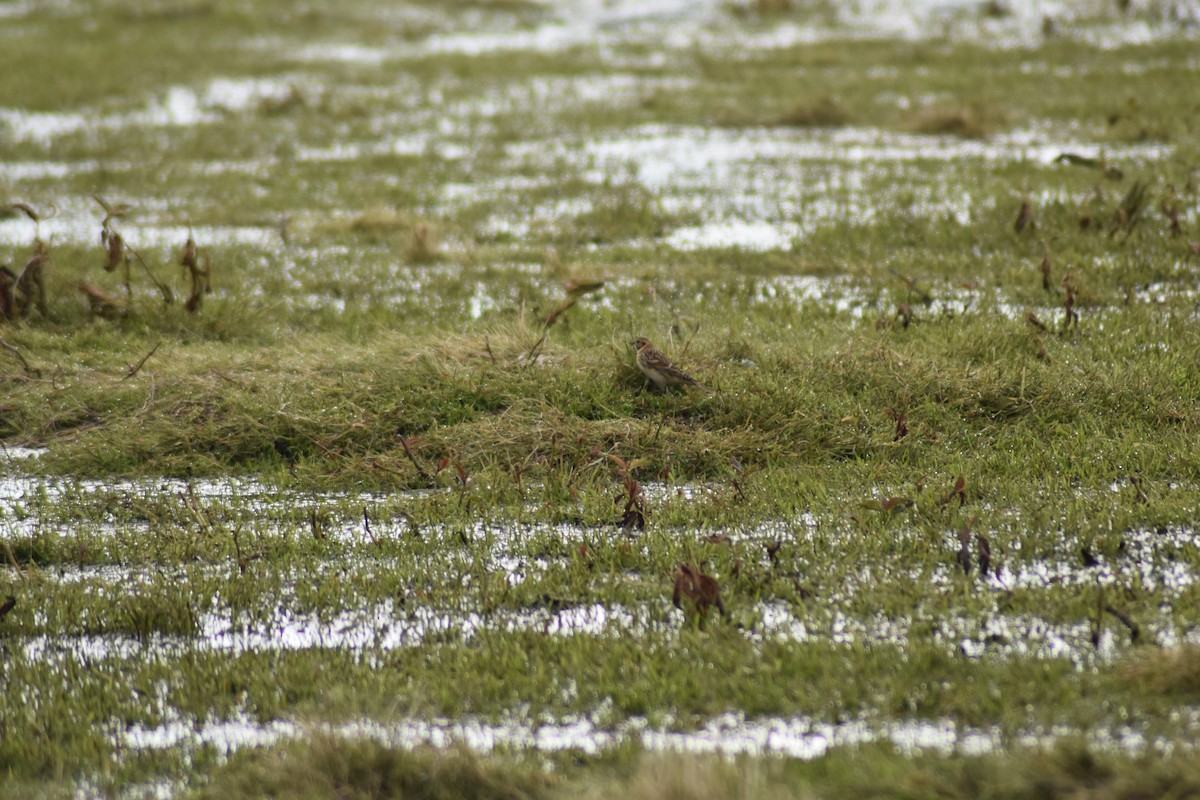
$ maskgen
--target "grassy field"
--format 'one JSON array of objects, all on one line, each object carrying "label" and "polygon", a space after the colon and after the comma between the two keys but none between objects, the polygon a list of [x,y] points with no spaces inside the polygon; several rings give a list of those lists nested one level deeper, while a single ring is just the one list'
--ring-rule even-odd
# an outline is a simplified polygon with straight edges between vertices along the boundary
[{"label": "grassy field", "polygon": [[[7,797],[666,797],[1200,797],[1200,536],[1193,527],[1200,500],[1200,104],[1195,3],[736,3],[344,2],[334,11],[288,2],[169,1],[0,4],[0,397],[0,793]],[[633,337],[648,336],[704,386],[652,392],[634,363]]]}]

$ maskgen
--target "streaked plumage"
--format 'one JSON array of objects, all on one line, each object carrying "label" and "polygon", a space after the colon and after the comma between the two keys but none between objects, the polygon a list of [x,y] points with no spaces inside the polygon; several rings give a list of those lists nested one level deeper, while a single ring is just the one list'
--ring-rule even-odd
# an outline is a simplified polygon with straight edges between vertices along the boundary
[{"label": "streaked plumage", "polygon": [[689,375],[685,373],[647,339],[643,337],[639,337],[632,342],[636,350],[636,362],[638,367],[654,385],[657,389],[662,390],[673,385],[698,385],[697,381]]}]

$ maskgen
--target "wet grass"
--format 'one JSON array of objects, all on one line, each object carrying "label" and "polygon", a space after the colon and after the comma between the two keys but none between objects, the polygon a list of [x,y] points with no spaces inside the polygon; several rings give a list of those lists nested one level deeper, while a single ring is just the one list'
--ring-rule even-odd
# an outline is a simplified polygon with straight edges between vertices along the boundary
[{"label": "wet grass", "polygon": [[[721,25],[558,17],[543,5],[489,2],[388,7],[363,1],[332,14],[272,6],[114,4],[107,14],[34,7],[5,20],[0,128],[0,195],[42,214],[0,218],[0,262],[20,272],[38,236],[48,243],[47,313],[0,321],[0,442],[48,448],[34,458],[0,456],[0,771],[7,796],[168,790],[210,796],[771,797],[789,795],[1126,797],[1195,792],[1197,508],[1197,185],[1193,39],[1167,30],[1150,42],[1099,47],[1072,26],[1012,49],[954,36],[864,40],[836,30],[837,9],[790,2],[719,10]],[[628,343],[646,335],[713,391],[648,392]],[[174,297],[170,304],[138,263],[106,272],[97,194],[134,209],[112,223]],[[716,579],[726,615],[671,604],[679,564]],[[181,255],[189,230],[211,267],[213,291],[192,314]],[[738,760],[663,755],[655,735],[707,753],[723,740]],[[561,45],[502,47],[486,30],[566,37]],[[121,311],[91,311],[79,283],[104,291]],[[538,743],[541,726],[580,727],[562,746]],[[800,45],[785,40],[798,20],[826,32]],[[949,731],[915,744],[903,737],[922,725]],[[814,761],[774,757],[801,741]],[[446,739],[467,741],[481,752],[445,752]],[[666,29],[694,39],[663,48]]]},{"label": "wet grass", "polygon": [[983,757],[914,760],[884,749],[861,752],[837,752],[814,764],[802,762],[777,763],[746,760],[733,762],[689,756],[650,757],[631,770],[603,769],[614,774],[599,785],[583,785],[567,780],[547,781],[527,765],[496,759],[483,763],[461,754],[446,756],[390,750],[370,740],[351,743],[320,738],[314,743],[253,755],[222,774],[212,788],[200,793],[202,797],[235,794],[246,797],[292,796],[299,797],[597,797],[626,796],[641,800],[681,797],[711,800],[726,798],[764,799],[800,796],[862,796],[900,798],[936,796],[1016,798],[1073,796],[1084,785],[1089,796],[1108,799],[1194,793],[1200,784],[1193,764],[1182,758],[1158,764],[1097,755],[1075,742],[1047,752],[1011,758]]}]

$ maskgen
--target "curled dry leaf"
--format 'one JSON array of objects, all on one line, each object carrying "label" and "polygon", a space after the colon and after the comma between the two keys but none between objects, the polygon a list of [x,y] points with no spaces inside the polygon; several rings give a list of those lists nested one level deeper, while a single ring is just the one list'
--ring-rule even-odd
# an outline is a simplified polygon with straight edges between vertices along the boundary
[{"label": "curled dry leaf", "polygon": [[888,512],[895,512],[913,506],[916,502],[910,498],[904,497],[889,497],[882,501],[881,506],[881,510]]},{"label": "curled dry leaf", "polygon": [[110,272],[114,270],[121,262],[124,256],[124,241],[122,236],[118,233],[107,228],[102,231],[101,237],[106,253],[106,261],[104,265],[105,271]]},{"label": "curled dry leaf", "polygon": [[204,295],[211,293],[211,263],[207,252],[199,251],[190,233],[179,262],[181,266],[187,271],[191,282],[191,288],[189,297],[185,304],[185,309],[190,313],[194,313],[200,308]]},{"label": "curled dry leaf", "polygon": [[580,296],[600,290],[605,284],[605,280],[575,277],[570,279],[563,284],[563,288],[569,295],[576,296]]},{"label": "curled dry leaf", "polygon": [[940,506],[946,506],[956,498],[959,500],[960,508],[965,504],[965,477],[959,474],[953,487],[946,497],[940,501]]}]

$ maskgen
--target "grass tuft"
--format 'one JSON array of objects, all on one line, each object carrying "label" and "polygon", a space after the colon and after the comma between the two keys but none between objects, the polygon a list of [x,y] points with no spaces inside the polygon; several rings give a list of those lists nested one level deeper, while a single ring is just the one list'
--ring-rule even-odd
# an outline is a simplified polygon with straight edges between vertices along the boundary
[{"label": "grass tuft", "polygon": [[534,800],[548,796],[549,781],[535,770],[507,766],[497,760],[484,760],[465,751],[443,753],[430,749],[413,750],[390,748],[368,738],[348,738],[318,734],[311,739],[268,750],[238,754],[227,766],[218,771],[211,784],[195,794],[199,798],[338,798],[344,800]]}]

